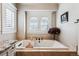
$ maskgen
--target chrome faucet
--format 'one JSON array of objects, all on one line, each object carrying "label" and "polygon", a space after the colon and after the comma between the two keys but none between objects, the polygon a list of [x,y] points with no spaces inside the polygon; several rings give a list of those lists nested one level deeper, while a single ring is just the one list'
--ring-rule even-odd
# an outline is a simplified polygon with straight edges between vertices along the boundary
[{"label": "chrome faucet", "polygon": [[36,38],[36,41],[37,39],[40,44],[41,40],[43,40],[43,38]]},{"label": "chrome faucet", "polygon": [[39,41],[40,44],[40,38],[38,39]]}]

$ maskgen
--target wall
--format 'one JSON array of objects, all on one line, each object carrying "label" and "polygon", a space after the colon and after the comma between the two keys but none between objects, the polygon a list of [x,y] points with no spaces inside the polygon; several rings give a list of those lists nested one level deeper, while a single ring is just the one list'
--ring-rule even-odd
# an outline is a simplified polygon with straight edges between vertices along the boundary
[{"label": "wall", "polygon": [[[59,7],[57,15],[57,24],[56,22],[58,28],[59,27],[61,29],[61,33],[59,41],[68,46],[74,50],[76,50],[77,42],[77,38],[78,40],[77,35],[78,31],[77,30],[78,26],[77,28],[77,24],[73,23],[77,21],[75,20],[79,18],[79,4],[71,3],[67,4],[69,3],[65,3],[63,4],[59,4]],[[69,13],[69,21],[65,23],[61,23],[61,20],[60,16],[64,13],[66,12],[67,10]]]},{"label": "wall", "polygon": [[[2,15],[1,12],[0,13],[0,40],[15,40],[16,38],[16,33],[9,33],[5,34],[1,33],[2,30],[1,29],[2,25],[1,27],[2,22],[1,24],[2,20],[2,17],[1,19]],[[0,12],[2,8],[1,9],[1,5],[0,3]]]},{"label": "wall", "polygon": [[40,3],[42,4],[38,3],[40,4],[33,3],[29,4],[31,3],[27,4],[17,4],[18,12],[18,36],[17,34],[18,39],[25,39],[25,33],[26,29],[25,31],[26,26],[25,25],[26,19],[25,15],[26,17],[25,12],[25,11],[32,10],[51,10],[56,11],[58,7],[58,4],[53,4],[49,3],[51,4],[47,3],[46,4]]},{"label": "wall", "polygon": [[10,3],[13,4],[16,8],[16,3]]}]

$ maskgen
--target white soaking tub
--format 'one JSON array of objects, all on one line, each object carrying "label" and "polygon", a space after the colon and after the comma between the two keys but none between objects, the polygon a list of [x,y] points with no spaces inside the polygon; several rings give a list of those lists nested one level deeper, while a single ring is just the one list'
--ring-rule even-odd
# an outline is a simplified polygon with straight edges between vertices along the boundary
[{"label": "white soaking tub", "polygon": [[41,41],[37,40],[33,43],[35,44],[31,44],[33,45],[33,48],[47,48],[60,49],[68,49],[68,47],[55,40],[39,40]]},{"label": "white soaking tub", "polygon": [[29,40],[24,40],[20,41],[20,42],[16,44],[16,48],[27,48],[25,47],[29,45],[29,43],[34,47],[32,48],[36,48],[41,49],[39,48],[43,49],[41,48],[45,49],[44,48],[46,49],[51,48],[49,49],[62,50],[68,50],[68,47],[59,42],[55,40],[39,40],[41,41],[37,40],[31,40],[33,41]]},{"label": "white soaking tub", "polygon": [[[39,40],[31,40],[33,41],[29,40],[22,40],[19,45],[19,43],[17,44],[16,45],[16,55],[19,56],[67,56],[71,55],[69,56],[76,55],[76,51],[68,48],[68,47],[64,45],[58,41],[54,40],[41,40],[39,43]],[[33,47],[32,48],[30,47],[27,48],[26,46],[29,46],[29,42],[31,46],[32,44]],[[22,42],[22,46],[21,44]]]}]

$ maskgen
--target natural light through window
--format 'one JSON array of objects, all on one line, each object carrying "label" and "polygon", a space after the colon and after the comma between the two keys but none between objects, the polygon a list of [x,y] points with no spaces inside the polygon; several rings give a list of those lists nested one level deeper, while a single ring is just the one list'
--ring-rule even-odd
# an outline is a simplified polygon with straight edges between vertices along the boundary
[{"label": "natural light through window", "polygon": [[37,31],[38,29],[38,21],[37,17],[31,17],[30,22],[30,31]]},{"label": "natural light through window", "polygon": [[41,31],[47,31],[48,29],[48,17],[42,17],[41,20],[40,25],[41,27]]},{"label": "natural light through window", "polygon": [[31,17],[30,20],[30,24],[29,28],[30,32],[35,33],[39,32],[39,33],[43,32],[42,33],[44,32],[47,33],[48,29],[48,17],[41,17],[39,20],[38,17]]}]

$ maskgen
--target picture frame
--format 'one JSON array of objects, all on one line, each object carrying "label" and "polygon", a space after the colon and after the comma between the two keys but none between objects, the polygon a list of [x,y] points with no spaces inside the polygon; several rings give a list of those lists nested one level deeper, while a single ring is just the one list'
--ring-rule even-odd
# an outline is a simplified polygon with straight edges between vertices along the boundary
[{"label": "picture frame", "polygon": [[65,13],[61,15],[61,23],[68,22],[68,12],[65,12]]}]

